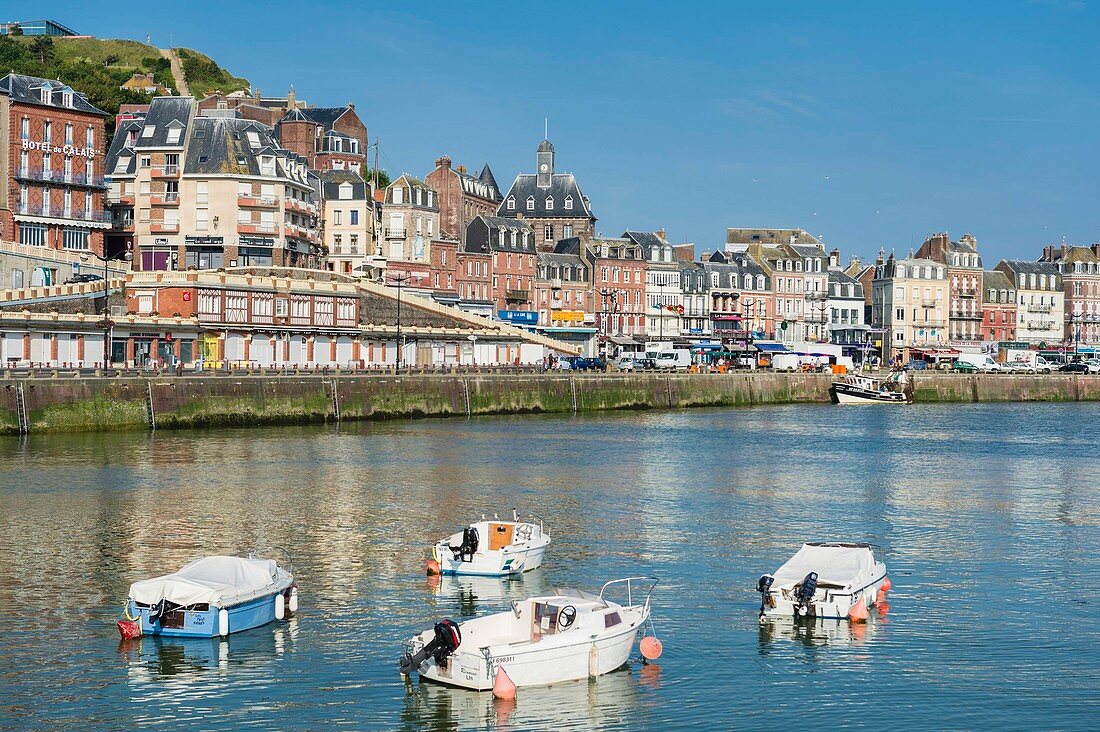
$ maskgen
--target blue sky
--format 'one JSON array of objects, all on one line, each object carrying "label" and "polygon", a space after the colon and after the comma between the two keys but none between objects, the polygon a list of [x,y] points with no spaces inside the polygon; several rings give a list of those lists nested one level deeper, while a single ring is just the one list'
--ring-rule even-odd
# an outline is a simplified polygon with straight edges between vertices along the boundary
[{"label": "blue sky", "polygon": [[425,175],[441,153],[474,169],[488,161],[505,189],[517,172],[531,172],[547,116],[560,170],[575,172],[606,234],[664,227],[673,241],[695,241],[698,252],[722,244],[726,226],[804,227],[848,254],[871,255],[881,246],[904,254],[935,230],[977,236],[988,266],[1005,257],[1036,258],[1045,242],[1100,242],[1100,43],[1100,7],[1084,0],[1007,0],[985,3],[868,3],[426,2],[193,2],[142,6],[42,2],[32,11],[92,34],[197,48],[269,93],[295,85],[299,97],[323,107],[354,101],[373,138],[380,135],[384,168]]}]

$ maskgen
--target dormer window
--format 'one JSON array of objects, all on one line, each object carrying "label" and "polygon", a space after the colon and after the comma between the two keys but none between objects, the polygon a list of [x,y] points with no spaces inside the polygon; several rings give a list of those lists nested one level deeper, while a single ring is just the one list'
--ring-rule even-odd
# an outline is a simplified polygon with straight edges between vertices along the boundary
[{"label": "dormer window", "polygon": [[62,103],[64,107],[68,108],[72,108],[73,104],[73,93],[67,90],[62,93]]},{"label": "dormer window", "polygon": [[571,196],[567,196],[564,201],[564,208],[567,210],[573,210],[573,199]]},{"label": "dormer window", "polygon": [[168,129],[166,143],[173,145],[179,143],[182,132],[182,127],[172,127]]},{"label": "dormer window", "polygon": [[258,132],[254,131],[249,131],[246,133],[250,147],[254,149],[260,147],[260,141],[259,137]]},{"label": "dormer window", "polygon": [[142,134],[142,138],[151,138],[155,133],[156,125],[146,125],[143,129]]},{"label": "dormer window", "polygon": [[547,196],[545,204],[547,210],[553,210],[554,206],[554,200],[552,196]]},{"label": "dormer window", "polygon": [[40,98],[43,104],[50,104],[51,100],[51,88],[48,86],[44,86],[40,91]]},{"label": "dormer window", "polygon": [[515,210],[515,201],[514,197],[508,197],[506,204],[507,210]]},{"label": "dormer window", "polygon": [[526,208],[530,211],[534,210],[535,206],[535,200],[533,196],[528,196],[526,203]]},{"label": "dormer window", "polygon": [[433,204],[433,199],[434,191],[429,190],[427,193],[427,206],[432,208]]}]

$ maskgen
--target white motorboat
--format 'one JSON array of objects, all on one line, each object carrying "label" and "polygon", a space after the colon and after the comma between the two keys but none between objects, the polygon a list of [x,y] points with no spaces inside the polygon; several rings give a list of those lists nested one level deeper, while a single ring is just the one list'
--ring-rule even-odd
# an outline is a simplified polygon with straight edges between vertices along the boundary
[{"label": "white motorboat", "polygon": [[[404,676],[416,671],[422,679],[484,692],[493,689],[499,671],[503,670],[515,687],[540,686],[603,675],[622,666],[628,659],[638,632],[650,616],[650,595],[658,580],[651,577],[631,577],[611,581],[605,584],[598,595],[574,589],[559,589],[555,593],[513,602],[510,610],[458,623],[445,619],[406,642],[399,669]],[[622,605],[604,596],[610,587],[625,588],[626,600]]]},{"label": "white motorboat", "polygon": [[540,566],[551,539],[540,520],[538,523],[521,521],[513,511],[513,520],[483,519],[440,541],[432,549],[432,559],[436,564],[435,570],[444,575],[473,575],[498,577],[517,574],[535,569]]},{"label": "white motorboat", "polygon": [[875,379],[867,376],[855,374],[833,382],[830,388],[830,397],[834,404],[909,404],[913,402],[911,385],[904,371],[896,371],[883,380]]},{"label": "white motorboat", "polygon": [[875,605],[880,588],[887,591],[890,587],[885,564],[875,560],[871,546],[865,543],[831,542],[805,543],[799,551],[772,575],[762,575],[758,581],[757,590],[761,595],[760,618],[783,616],[846,619],[862,599],[867,610]]}]

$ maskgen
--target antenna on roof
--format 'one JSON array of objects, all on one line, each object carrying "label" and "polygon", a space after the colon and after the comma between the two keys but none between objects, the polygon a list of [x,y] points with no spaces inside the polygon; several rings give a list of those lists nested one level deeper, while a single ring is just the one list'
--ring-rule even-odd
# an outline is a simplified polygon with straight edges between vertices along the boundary
[{"label": "antenna on roof", "polygon": [[544,118],[544,139],[548,139],[548,118]]}]

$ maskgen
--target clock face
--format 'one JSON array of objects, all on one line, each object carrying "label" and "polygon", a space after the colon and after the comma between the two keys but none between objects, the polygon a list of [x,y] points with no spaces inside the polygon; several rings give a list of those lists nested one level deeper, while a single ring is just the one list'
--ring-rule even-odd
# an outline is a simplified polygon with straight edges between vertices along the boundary
[{"label": "clock face", "polygon": [[544,163],[540,165],[540,170],[543,172],[547,171],[548,167],[547,164]]}]

